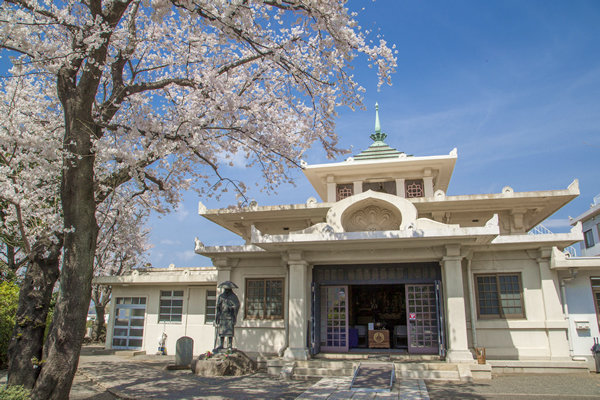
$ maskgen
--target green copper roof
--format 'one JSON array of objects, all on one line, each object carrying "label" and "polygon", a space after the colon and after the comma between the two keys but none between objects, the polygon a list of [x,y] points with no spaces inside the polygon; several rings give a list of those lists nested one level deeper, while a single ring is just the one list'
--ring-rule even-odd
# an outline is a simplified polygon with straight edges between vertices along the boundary
[{"label": "green copper roof", "polygon": [[367,160],[380,159],[393,158],[397,158],[404,153],[388,146],[384,141],[387,137],[387,135],[381,131],[378,109],[378,105],[376,102],[376,110],[375,133],[370,135],[370,138],[374,141],[371,146],[354,157],[354,161]]}]

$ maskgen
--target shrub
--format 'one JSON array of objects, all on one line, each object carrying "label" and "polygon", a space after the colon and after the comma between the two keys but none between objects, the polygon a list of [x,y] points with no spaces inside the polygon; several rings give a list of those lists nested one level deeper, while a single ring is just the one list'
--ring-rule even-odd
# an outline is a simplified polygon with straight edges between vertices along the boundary
[{"label": "shrub", "polygon": [[[5,281],[0,283],[0,367],[4,367],[8,363],[7,354],[8,347],[13,329],[15,325],[15,318],[18,304],[19,288],[15,283]],[[5,398],[0,396],[1,399]]]},{"label": "shrub", "polygon": [[26,389],[21,386],[12,386],[8,387],[4,386],[0,386],[0,399],[7,400],[27,400],[31,399],[30,395],[30,391]]}]

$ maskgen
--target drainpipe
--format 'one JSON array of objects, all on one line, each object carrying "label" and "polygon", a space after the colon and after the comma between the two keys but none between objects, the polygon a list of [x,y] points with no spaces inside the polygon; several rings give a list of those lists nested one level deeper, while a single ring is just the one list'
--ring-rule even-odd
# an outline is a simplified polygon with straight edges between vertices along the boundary
[{"label": "drainpipe", "polygon": [[477,341],[476,326],[475,322],[476,316],[475,303],[473,291],[473,281],[471,271],[471,264],[473,256],[472,251],[466,256],[467,262],[467,269],[468,287],[470,308],[471,316],[471,320],[472,340],[474,350],[478,345]]},{"label": "drainpipe", "polygon": [[288,306],[283,309],[285,310],[284,323],[285,328],[284,339],[285,341],[283,346],[278,352],[278,357],[283,357],[284,352],[288,348],[289,344],[289,302],[290,278],[289,280],[290,272],[290,268],[288,263],[286,263],[286,274],[287,292],[286,292],[288,300]]},{"label": "drainpipe", "polygon": [[566,296],[566,286],[565,282],[574,280],[576,277],[578,272],[576,268],[569,268],[570,276],[566,277],[560,279],[560,285],[563,307],[563,312],[568,325],[568,329],[569,349],[570,357],[575,361],[587,361],[587,359],[580,357],[574,357],[573,343],[572,336],[572,331],[571,327],[567,301]]}]

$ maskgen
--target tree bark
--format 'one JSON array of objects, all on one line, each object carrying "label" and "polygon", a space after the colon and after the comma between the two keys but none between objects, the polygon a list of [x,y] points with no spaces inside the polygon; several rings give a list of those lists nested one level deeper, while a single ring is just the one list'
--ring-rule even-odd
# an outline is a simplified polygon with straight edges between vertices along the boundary
[{"label": "tree bark", "polygon": [[58,89],[65,115],[65,130],[64,147],[71,156],[64,159],[64,165],[61,183],[61,198],[65,228],[63,265],[60,276],[60,289],[50,330],[44,350],[45,359],[32,393],[32,399],[68,399],[74,375],[77,369],[81,347],[85,333],[86,319],[90,302],[94,259],[98,229],[95,213],[94,180],[94,166],[95,156],[92,150],[91,136],[100,137],[99,129],[91,117],[91,107],[94,97],[73,92],[72,81],[64,81],[59,73]]},{"label": "tree bark", "polygon": [[[47,317],[54,287],[59,275],[59,258],[61,253],[62,243],[54,243],[47,237],[43,237],[36,242],[32,249],[32,256],[20,288],[19,301],[16,317],[16,324],[13,330],[8,350],[9,364],[7,385],[21,385],[28,389],[32,389],[40,371],[40,362],[42,358],[42,351]],[[49,254],[45,254],[48,250]]]}]

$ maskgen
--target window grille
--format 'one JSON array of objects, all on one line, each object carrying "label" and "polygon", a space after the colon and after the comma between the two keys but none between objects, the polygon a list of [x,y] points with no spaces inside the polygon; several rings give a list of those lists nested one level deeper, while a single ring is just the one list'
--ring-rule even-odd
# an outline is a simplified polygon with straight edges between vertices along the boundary
[{"label": "window grille", "polygon": [[342,184],[337,186],[336,201],[339,201],[344,199],[353,195],[353,184]]},{"label": "window grille", "polygon": [[283,319],[283,279],[248,279],[246,282],[246,318],[251,319]]},{"label": "window grille", "polygon": [[421,180],[410,180],[405,182],[405,188],[406,198],[411,198],[424,197],[424,188],[423,181]]},{"label": "window grille", "polygon": [[493,275],[480,275],[476,277],[477,287],[477,307],[479,318],[483,319],[498,318],[524,318],[524,309],[523,304],[521,279],[520,274],[495,274]]},{"label": "window grille", "polygon": [[173,291],[161,291],[160,303],[159,322],[181,322],[182,320],[183,290],[178,291],[177,290]]},{"label": "window grille", "polygon": [[206,296],[205,319],[205,324],[211,324],[214,322],[216,314],[216,306],[217,294],[216,290],[206,290]]}]

